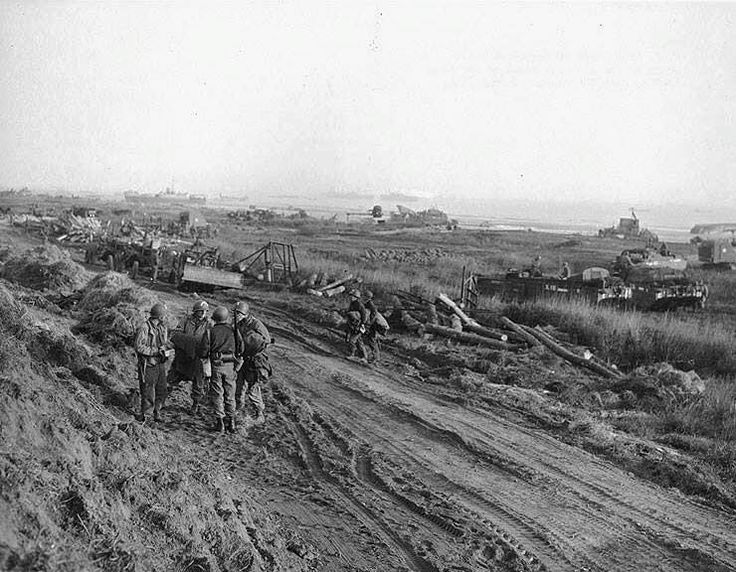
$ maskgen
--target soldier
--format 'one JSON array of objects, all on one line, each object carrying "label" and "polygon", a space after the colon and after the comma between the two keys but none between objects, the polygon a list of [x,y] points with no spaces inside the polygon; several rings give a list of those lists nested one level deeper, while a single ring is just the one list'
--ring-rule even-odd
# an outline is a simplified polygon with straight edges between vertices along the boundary
[{"label": "soldier", "polygon": [[226,307],[219,306],[214,310],[212,317],[215,323],[203,336],[198,354],[204,359],[209,359],[211,366],[211,391],[213,396],[216,419],[214,430],[221,434],[226,430],[232,433],[236,431],[235,410],[235,367],[235,340],[232,326],[228,325],[229,313]]},{"label": "soldier", "polygon": [[560,272],[560,279],[565,280],[569,278],[571,273],[570,268],[568,262],[564,262],[562,268]]},{"label": "soldier", "polygon": [[348,357],[354,357],[357,349],[362,360],[367,362],[367,352],[362,337],[366,330],[366,324],[368,320],[368,312],[360,299],[361,295],[359,290],[353,288],[347,293],[350,297],[351,301],[346,314],[347,319],[346,330],[346,341],[349,347]]},{"label": "soldier", "polygon": [[262,385],[272,374],[272,369],[266,351],[268,345],[271,341],[271,337],[265,325],[251,313],[249,303],[240,300],[235,307],[236,337],[238,363],[239,367],[235,395],[236,407],[239,411],[243,406],[243,392],[254,409],[255,417],[254,423],[259,424],[265,421],[265,406],[262,395]]},{"label": "soldier", "polygon": [[141,326],[137,333],[134,346],[138,359],[138,372],[141,400],[141,407],[138,421],[145,422],[147,413],[153,408],[155,421],[161,421],[161,410],[165,402],[167,392],[165,363],[168,358],[168,351],[171,347],[168,338],[168,328],[164,320],[165,314],[165,306],[159,302],[152,306],[149,319]]},{"label": "soldier", "polygon": [[172,334],[172,341],[176,349],[176,353],[167,378],[169,391],[185,380],[192,380],[191,393],[192,405],[190,411],[191,415],[197,415],[200,410],[200,406],[207,396],[209,378],[205,376],[203,360],[197,355],[197,350],[203,337],[212,324],[206,315],[209,307],[206,301],[200,299],[192,306],[192,313],[183,320]]},{"label": "soldier", "polygon": [[380,358],[380,350],[379,337],[385,335],[386,331],[382,326],[382,322],[379,318],[379,313],[373,301],[373,292],[366,290],[364,296],[366,301],[365,306],[368,313],[366,328],[365,340],[372,351],[372,358],[368,361],[378,361]]},{"label": "soldier", "polygon": [[533,277],[542,277],[541,260],[541,255],[537,255],[533,258],[530,270],[530,275]]}]

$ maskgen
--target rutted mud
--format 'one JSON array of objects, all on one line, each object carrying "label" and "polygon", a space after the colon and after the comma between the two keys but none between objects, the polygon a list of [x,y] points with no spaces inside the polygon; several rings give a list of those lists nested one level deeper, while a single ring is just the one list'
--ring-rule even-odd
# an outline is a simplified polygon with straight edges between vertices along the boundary
[{"label": "rutted mud", "polygon": [[335,356],[335,339],[327,333],[320,342],[311,337],[308,326],[289,327],[283,313],[274,311],[279,321],[279,343],[274,353],[279,366],[279,379],[273,385],[272,407],[287,410],[295,437],[307,458],[311,477],[327,484],[327,492],[338,497],[358,486],[363,490],[349,494],[353,508],[364,499],[379,520],[372,520],[378,534],[389,535],[388,551],[400,554],[407,569],[532,570],[728,570],[736,568],[736,539],[733,516],[701,505],[675,492],[641,481],[603,460],[559,441],[538,429],[522,426],[496,412],[476,407],[464,407],[444,398],[433,385],[422,386],[396,373],[399,365],[390,356],[384,365],[367,369]]}]

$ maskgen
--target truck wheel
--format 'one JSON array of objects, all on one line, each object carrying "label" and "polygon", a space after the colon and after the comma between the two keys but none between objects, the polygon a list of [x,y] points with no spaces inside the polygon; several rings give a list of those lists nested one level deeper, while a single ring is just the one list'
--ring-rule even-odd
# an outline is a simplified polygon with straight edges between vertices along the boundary
[{"label": "truck wheel", "polygon": [[139,270],[139,261],[135,260],[132,265],[130,272],[130,275],[131,279],[135,280],[138,276]]},{"label": "truck wheel", "polygon": [[113,271],[115,270],[114,263],[114,258],[112,254],[110,254],[109,256],[108,254],[106,261],[107,267],[109,271]]}]

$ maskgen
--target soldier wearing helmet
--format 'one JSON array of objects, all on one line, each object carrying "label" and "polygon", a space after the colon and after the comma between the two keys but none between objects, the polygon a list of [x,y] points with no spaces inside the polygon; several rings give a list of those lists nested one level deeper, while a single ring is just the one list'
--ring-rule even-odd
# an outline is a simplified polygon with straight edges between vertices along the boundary
[{"label": "soldier wearing helmet", "polygon": [[215,323],[211,328],[207,330],[201,341],[198,354],[203,359],[208,359],[211,365],[211,390],[216,419],[215,426],[215,431],[222,434],[226,431],[235,432],[236,428],[234,395],[235,391],[235,340],[232,326],[229,323],[229,313],[226,307],[220,306],[213,311],[212,318]]},{"label": "soldier wearing helmet", "polygon": [[172,333],[171,338],[176,349],[176,353],[168,375],[169,391],[185,380],[192,380],[191,393],[192,405],[189,413],[195,415],[199,413],[201,404],[206,400],[209,377],[205,375],[205,362],[196,353],[197,348],[206,332],[212,325],[211,321],[207,316],[209,305],[205,300],[198,300],[193,305],[191,314],[182,320]]},{"label": "soldier wearing helmet", "polygon": [[273,373],[266,350],[271,340],[270,334],[264,323],[253,315],[247,302],[241,301],[236,304],[234,309],[237,350],[237,357],[242,364],[238,371],[235,396],[237,410],[243,408],[243,392],[252,408],[255,416],[254,423],[259,424],[265,421],[265,406],[262,394],[262,385]]},{"label": "soldier wearing helmet", "polygon": [[165,362],[167,361],[170,347],[168,328],[165,321],[166,309],[162,303],[155,303],[150,310],[150,316],[139,329],[135,339],[134,346],[138,359],[138,372],[141,400],[141,407],[138,419],[144,423],[147,415],[152,408],[155,421],[161,421],[161,410],[164,405],[167,395]]},{"label": "soldier wearing helmet", "polygon": [[373,354],[369,360],[374,362],[380,360],[380,347],[379,338],[384,336],[387,331],[387,324],[385,320],[378,310],[373,300],[374,297],[372,291],[366,290],[364,294],[365,302],[365,307],[368,314],[366,325],[365,341]]},{"label": "soldier wearing helmet", "polygon": [[351,301],[346,313],[346,334],[345,339],[348,344],[348,357],[355,357],[356,351],[360,354],[359,356],[363,361],[367,362],[367,354],[363,339],[363,335],[366,331],[366,325],[368,321],[368,312],[360,299],[361,295],[359,290],[353,288],[347,292]]}]

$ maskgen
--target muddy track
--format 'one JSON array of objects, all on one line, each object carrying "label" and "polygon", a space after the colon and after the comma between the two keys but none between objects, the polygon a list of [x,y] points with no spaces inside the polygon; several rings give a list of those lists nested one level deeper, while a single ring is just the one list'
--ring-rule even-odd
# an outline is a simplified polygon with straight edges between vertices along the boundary
[{"label": "muddy track", "polygon": [[703,506],[679,493],[647,483],[584,451],[561,442],[539,428],[520,424],[496,407],[458,405],[444,387],[402,375],[402,353],[389,350],[381,366],[364,367],[337,356],[342,349],[340,334],[311,324],[286,311],[266,306],[261,311],[277,342],[270,352],[278,373],[266,391],[269,421],[265,426],[224,440],[213,440],[201,421],[189,422],[180,414],[180,425],[171,429],[179,437],[192,440],[207,455],[229,468],[238,479],[257,484],[261,500],[318,550],[320,570],[404,570],[431,572],[436,570],[663,571],[736,570],[736,518],[733,513]]},{"label": "muddy track", "polygon": [[[486,410],[464,408],[439,397],[431,385],[418,392],[414,381],[409,388],[402,376],[379,367],[367,369],[328,355],[330,349],[305,338],[305,332],[286,327],[281,323],[282,344],[278,350],[285,383],[324,419],[334,420],[412,473],[494,527],[513,544],[551,570],[703,570],[726,570],[736,568],[736,539],[732,531],[736,520],[729,513],[719,512],[682,498],[679,494],[640,481],[608,463],[558,441],[543,432],[518,425]],[[460,537],[454,524],[449,530],[439,527],[451,536]],[[365,464],[358,474],[370,475]],[[408,505],[395,497],[396,504]]]}]

